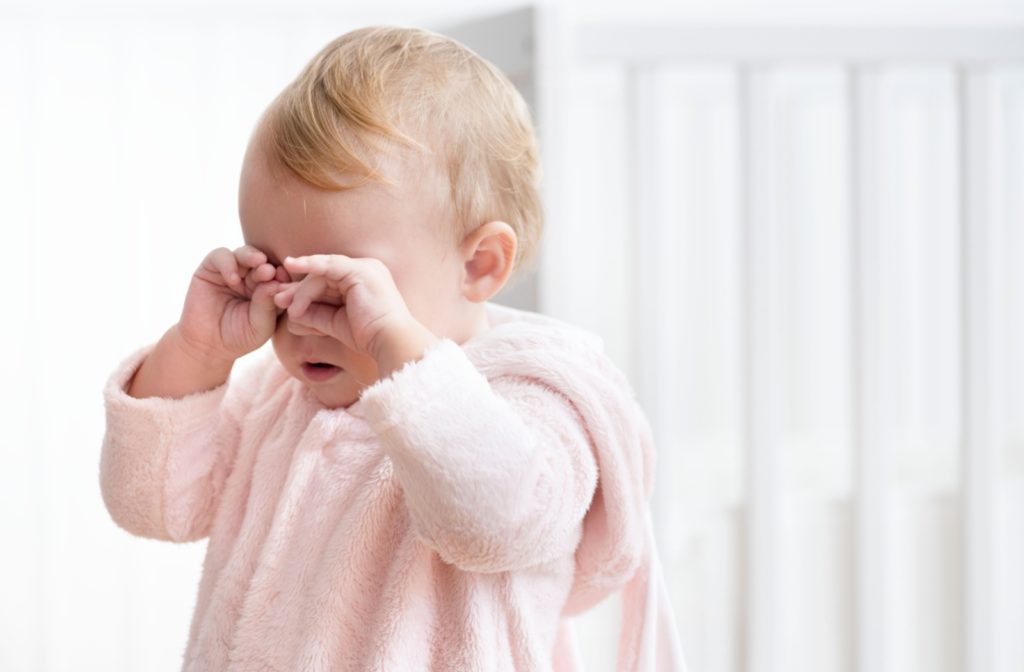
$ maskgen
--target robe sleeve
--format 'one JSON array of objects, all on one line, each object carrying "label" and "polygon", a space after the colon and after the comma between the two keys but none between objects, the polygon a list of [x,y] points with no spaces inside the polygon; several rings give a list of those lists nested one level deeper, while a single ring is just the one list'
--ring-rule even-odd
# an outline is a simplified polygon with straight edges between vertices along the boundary
[{"label": "robe sleeve", "polygon": [[237,377],[234,371],[228,381],[215,388],[174,399],[161,397],[135,398],[126,392],[135,373],[157,344],[152,343],[139,349],[123,360],[109,377],[103,389],[106,424],[101,451],[99,481],[104,503],[115,524],[136,536],[179,542],[195,541],[207,536],[229,471],[238,450],[244,402],[234,381]]},{"label": "robe sleeve", "polygon": [[496,572],[516,570],[572,554],[582,536],[582,523],[597,485],[597,468],[588,432],[578,412],[564,395],[541,381],[524,376],[505,376],[488,381],[457,343],[446,338],[430,346],[423,355],[365,389],[360,398],[366,418],[379,437],[401,485],[415,530],[445,561],[471,572]]}]

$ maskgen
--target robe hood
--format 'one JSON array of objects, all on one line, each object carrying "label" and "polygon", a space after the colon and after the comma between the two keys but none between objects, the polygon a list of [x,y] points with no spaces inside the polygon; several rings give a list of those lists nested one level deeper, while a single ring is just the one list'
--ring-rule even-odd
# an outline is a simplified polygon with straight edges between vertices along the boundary
[{"label": "robe hood", "polygon": [[560,392],[571,402],[583,421],[590,438],[598,470],[598,482],[583,522],[583,534],[575,552],[576,574],[562,613],[567,618],[585,612],[618,590],[622,590],[622,614],[617,671],[685,671],[685,663],[655,543],[649,505],[652,496],[655,453],[652,429],[626,376],[606,355],[603,340],[596,334],[555,318],[490,302],[486,306],[491,328],[461,345],[470,359],[488,379],[506,375],[532,378]]}]

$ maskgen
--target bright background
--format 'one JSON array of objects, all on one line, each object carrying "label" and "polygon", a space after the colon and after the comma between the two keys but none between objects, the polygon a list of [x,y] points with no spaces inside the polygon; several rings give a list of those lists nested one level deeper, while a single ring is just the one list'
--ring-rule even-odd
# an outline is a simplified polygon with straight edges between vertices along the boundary
[{"label": "bright background", "polygon": [[[497,299],[571,320],[597,331],[632,381],[657,433],[659,468],[655,507],[660,546],[690,670],[1019,671],[1024,666],[1024,276],[1024,3],[1004,0],[825,2],[547,2],[528,13],[507,2],[378,3],[374,11],[323,2],[122,2],[5,2],[0,5],[0,231],[9,286],[3,329],[0,506],[4,586],[0,598],[0,670],[178,670],[185,645],[206,542],[176,545],[132,537],[112,523],[99,495],[98,468],[103,425],[102,386],[117,361],[176,322],[191,274],[208,249],[242,244],[237,217],[237,174],[250,131],[265,105],[329,39],[375,22],[417,25],[458,37],[509,72],[533,106],[544,153],[549,218],[541,267]],[[611,670],[619,604],[614,598],[578,620],[587,670]],[[930,58],[901,58],[917,49]]]}]

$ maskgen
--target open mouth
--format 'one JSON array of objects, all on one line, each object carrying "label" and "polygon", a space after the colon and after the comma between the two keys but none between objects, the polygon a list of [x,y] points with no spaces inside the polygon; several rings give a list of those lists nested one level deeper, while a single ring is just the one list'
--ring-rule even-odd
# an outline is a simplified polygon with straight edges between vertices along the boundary
[{"label": "open mouth", "polygon": [[331,378],[339,373],[342,369],[335,365],[324,362],[304,362],[301,367],[304,375],[309,380],[318,382]]}]

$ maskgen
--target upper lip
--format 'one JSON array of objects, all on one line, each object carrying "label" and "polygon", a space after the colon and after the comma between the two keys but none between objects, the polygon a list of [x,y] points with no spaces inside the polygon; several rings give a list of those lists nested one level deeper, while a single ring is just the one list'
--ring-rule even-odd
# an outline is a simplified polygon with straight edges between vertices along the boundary
[{"label": "upper lip", "polygon": [[329,364],[335,366],[339,366],[335,364],[326,360],[319,359],[313,358],[307,358],[303,360],[303,364],[309,364],[318,363]]}]

